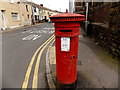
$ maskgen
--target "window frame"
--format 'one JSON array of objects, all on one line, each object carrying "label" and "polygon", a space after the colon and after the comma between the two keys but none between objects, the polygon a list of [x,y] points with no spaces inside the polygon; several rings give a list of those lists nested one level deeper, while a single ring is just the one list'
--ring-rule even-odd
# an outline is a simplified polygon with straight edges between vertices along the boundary
[{"label": "window frame", "polygon": [[26,9],[27,13],[29,10],[28,9],[28,5],[26,5]]},{"label": "window frame", "polygon": [[9,2],[13,4],[14,2],[15,4],[15,0],[9,0]]},{"label": "window frame", "polygon": [[[20,19],[19,14],[14,12],[11,12],[12,17],[12,21],[19,21]],[[16,13],[16,17],[15,15]],[[13,17],[13,15],[14,15],[14,16]],[[16,18],[18,19],[15,19]]]}]

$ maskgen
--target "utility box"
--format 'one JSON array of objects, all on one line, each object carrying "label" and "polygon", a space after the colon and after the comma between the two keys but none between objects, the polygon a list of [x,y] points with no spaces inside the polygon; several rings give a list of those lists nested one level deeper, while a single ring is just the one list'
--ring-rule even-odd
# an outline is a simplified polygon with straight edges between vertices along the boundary
[{"label": "utility box", "polygon": [[67,85],[75,83],[75,82],[77,79],[77,70],[78,54],[78,37],[80,33],[80,21],[81,21],[85,20],[85,16],[83,15],[71,13],[68,13],[66,10],[66,13],[63,13],[55,15],[50,17],[51,21],[55,23],[54,25],[55,29],[55,37],[56,53],[56,71],[57,79],[57,83],[62,84],[67,84]]}]

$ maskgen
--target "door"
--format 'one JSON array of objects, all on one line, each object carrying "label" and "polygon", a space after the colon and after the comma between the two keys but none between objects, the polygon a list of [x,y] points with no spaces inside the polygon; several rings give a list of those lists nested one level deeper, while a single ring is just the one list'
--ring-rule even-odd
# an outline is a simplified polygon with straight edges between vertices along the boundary
[{"label": "door", "polygon": [[46,16],[44,16],[45,22],[46,20]]},{"label": "door", "polygon": [[5,10],[1,10],[2,14],[2,28],[4,31],[7,27],[7,23],[5,14]]}]

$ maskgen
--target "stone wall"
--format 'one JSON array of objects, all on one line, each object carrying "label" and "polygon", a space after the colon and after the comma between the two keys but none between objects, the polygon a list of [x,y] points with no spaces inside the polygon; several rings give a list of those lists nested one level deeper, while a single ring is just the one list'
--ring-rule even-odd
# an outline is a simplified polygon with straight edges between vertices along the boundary
[{"label": "stone wall", "polygon": [[108,28],[105,27],[100,25],[92,24],[92,31],[93,29],[92,34],[92,38],[94,38],[95,42],[96,42],[101,46],[109,53],[115,58],[120,58],[120,38],[119,34],[120,36],[120,31],[118,32],[117,30],[113,31]]},{"label": "stone wall", "polygon": [[92,8],[91,7],[91,12],[89,14],[89,18],[90,24],[88,26],[87,34],[90,36],[101,46],[109,53],[115,58],[120,59],[120,11],[119,13],[120,7],[120,2],[115,2],[117,3],[109,3],[105,4],[105,3],[100,5],[100,6]]}]

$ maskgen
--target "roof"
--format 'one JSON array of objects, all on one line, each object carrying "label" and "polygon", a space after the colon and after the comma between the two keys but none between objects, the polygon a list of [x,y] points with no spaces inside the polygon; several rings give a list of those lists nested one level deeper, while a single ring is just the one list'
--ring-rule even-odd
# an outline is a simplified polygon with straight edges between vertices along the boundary
[{"label": "roof", "polygon": [[38,8],[39,9],[47,10],[50,11],[55,12],[59,12],[55,10],[54,10],[44,7],[32,2],[26,1],[28,2],[23,2],[25,3],[33,6]]}]

